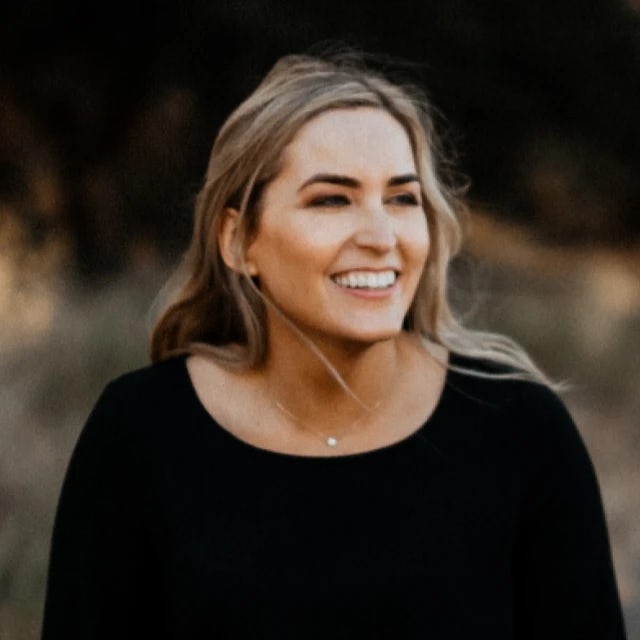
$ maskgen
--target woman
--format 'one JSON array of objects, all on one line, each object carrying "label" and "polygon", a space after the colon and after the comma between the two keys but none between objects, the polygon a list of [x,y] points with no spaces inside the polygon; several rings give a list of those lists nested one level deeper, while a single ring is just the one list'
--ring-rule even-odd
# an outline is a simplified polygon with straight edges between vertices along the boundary
[{"label": "woman", "polygon": [[362,638],[620,639],[624,633],[598,485],[587,453],[570,416],[526,355],[507,338],[465,330],[454,318],[445,298],[448,263],[459,247],[458,200],[441,183],[429,110],[414,93],[353,64],[296,56],[283,58],[219,130],[197,206],[193,239],[181,268],[187,280],[154,329],[151,348],[152,365],[124,375],[108,384],[88,420],[73,455],[62,492],[53,537],[43,638]]}]

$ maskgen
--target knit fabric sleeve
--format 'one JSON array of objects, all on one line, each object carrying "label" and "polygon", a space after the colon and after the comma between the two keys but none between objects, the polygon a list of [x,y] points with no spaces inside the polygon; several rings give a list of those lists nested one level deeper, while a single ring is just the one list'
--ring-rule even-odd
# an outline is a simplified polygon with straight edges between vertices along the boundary
[{"label": "knit fabric sleeve", "polygon": [[522,506],[514,551],[515,595],[517,638],[524,640],[625,640],[625,632],[612,562],[604,511],[594,467],[576,426],[562,402],[546,388],[536,385],[527,385],[523,395],[524,415],[522,450]]},{"label": "knit fabric sleeve", "polygon": [[149,637],[144,620],[148,605],[143,584],[149,582],[150,561],[145,551],[144,501],[138,462],[131,435],[124,425],[122,400],[118,400],[112,382],[104,390],[86,422],[73,452],[64,481],[55,519],[52,539],[42,635],[43,640],[59,640]]}]

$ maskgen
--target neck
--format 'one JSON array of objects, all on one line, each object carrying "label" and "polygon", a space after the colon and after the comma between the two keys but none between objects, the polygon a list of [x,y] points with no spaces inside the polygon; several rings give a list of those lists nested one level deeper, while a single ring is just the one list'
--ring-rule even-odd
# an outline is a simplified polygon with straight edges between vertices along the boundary
[{"label": "neck", "polygon": [[[314,340],[314,346],[321,352],[321,357],[297,336],[292,340],[270,340],[270,348],[262,373],[267,393],[272,401],[282,404],[293,415],[305,420],[310,425],[317,424],[327,426],[344,424],[361,416],[383,404],[392,389],[391,381],[396,382],[403,356],[403,345],[409,338],[405,334],[375,343],[324,343]],[[339,375],[347,389],[341,383],[323,360],[323,356]]]}]

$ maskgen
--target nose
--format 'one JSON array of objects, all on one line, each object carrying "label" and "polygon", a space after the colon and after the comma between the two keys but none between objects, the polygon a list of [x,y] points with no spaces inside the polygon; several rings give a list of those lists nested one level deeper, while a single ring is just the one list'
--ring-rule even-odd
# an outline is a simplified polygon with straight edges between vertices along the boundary
[{"label": "nose", "polygon": [[360,247],[383,253],[395,248],[397,241],[396,231],[393,218],[385,209],[383,205],[378,205],[365,208],[361,211],[361,221],[354,238],[355,243]]}]

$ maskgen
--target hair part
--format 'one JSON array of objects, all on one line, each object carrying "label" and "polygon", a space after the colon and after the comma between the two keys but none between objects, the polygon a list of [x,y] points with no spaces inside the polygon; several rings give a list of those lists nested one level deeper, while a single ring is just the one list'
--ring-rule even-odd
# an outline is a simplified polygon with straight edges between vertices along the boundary
[{"label": "hair part", "polygon": [[[167,305],[151,333],[150,355],[153,363],[184,352],[205,352],[228,368],[251,368],[264,363],[267,350],[266,305],[271,304],[252,280],[246,268],[231,269],[223,262],[218,244],[218,232],[225,209],[231,207],[238,211],[237,254],[242,262],[246,247],[258,228],[262,190],[279,172],[285,149],[305,123],[327,110],[369,107],[385,110],[401,124],[409,139],[420,181],[431,242],[430,253],[413,301],[404,322],[404,329],[418,335],[427,350],[437,345],[460,355],[500,363],[510,372],[501,376],[526,379],[554,386],[519,345],[505,336],[468,329],[456,318],[448,302],[448,279],[450,262],[460,250],[462,238],[460,219],[466,212],[462,189],[445,179],[445,159],[434,130],[430,104],[416,87],[394,84],[385,77],[359,64],[352,54],[333,60],[295,54],[279,60],[249,97],[226,120],[214,141],[204,183],[196,199],[194,226],[191,242],[178,268],[161,293],[160,302]],[[344,381],[315,345],[292,322],[288,324],[321,360],[344,388]],[[467,372],[495,378],[491,373]]]}]

